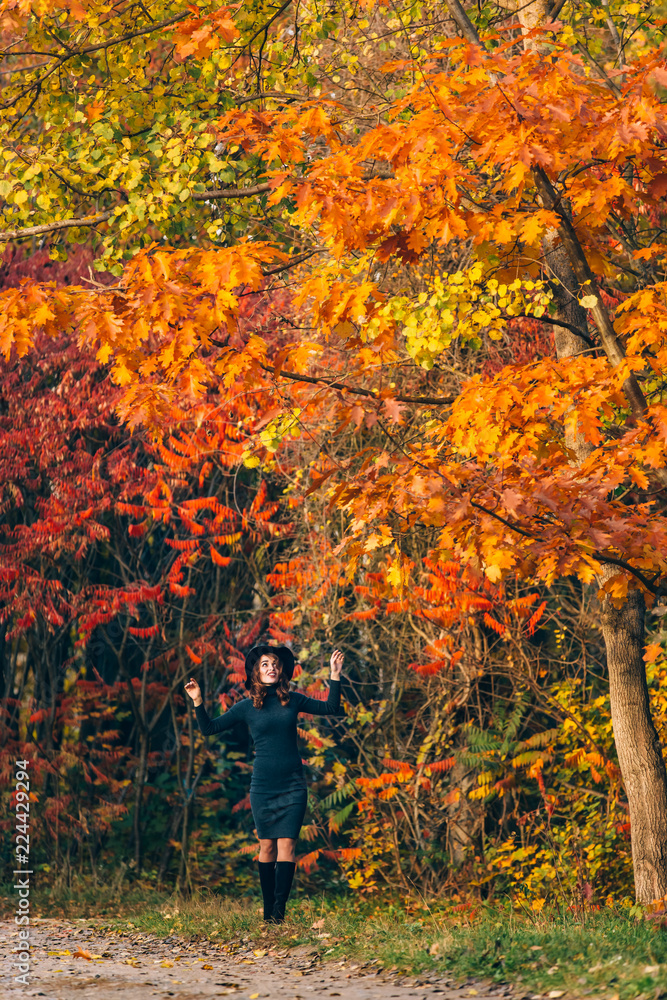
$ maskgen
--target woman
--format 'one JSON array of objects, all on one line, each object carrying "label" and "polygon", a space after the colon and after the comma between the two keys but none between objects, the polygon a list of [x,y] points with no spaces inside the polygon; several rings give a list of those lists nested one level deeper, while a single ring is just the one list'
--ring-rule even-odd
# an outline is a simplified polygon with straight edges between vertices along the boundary
[{"label": "woman", "polygon": [[297,744],[297,716],[301,713],[313,715],[339,715],[340,697],[340,677],[343,661],[343,653],[335,648],[330,659],[330,684],[327,702],[321,701],[290,690],[289,684],[294,668],[294,655],[287,647],[257,645],[248,652],[245,661],[245,687],[251,695],[236,703],[221,716],[212,721],[204,707],[198,683],[192,677],[185,685],[185,690],[193,700],[198,723],[203,736],[220,733],[242,720],[248,724],[255,745],[255,758],[250,790],[250,804],[260,844],[258,867],[264,906],[264,919],[270,922],[282,922],[296,867],[295,846],[307,806],[307,788]]}]

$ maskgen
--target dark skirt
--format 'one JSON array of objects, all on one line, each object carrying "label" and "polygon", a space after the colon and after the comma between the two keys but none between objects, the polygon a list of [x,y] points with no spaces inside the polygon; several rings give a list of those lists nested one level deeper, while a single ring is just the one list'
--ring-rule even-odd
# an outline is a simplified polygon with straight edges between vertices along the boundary
[{"label": "dark skirt", "polygon": [[258,838],[263,839],[271,839],[284,838],[297,839],[302,825],[306,809],[308,793],[306,787],[300,787],[287,790],[267,792],[250,790],[250,804]]}]

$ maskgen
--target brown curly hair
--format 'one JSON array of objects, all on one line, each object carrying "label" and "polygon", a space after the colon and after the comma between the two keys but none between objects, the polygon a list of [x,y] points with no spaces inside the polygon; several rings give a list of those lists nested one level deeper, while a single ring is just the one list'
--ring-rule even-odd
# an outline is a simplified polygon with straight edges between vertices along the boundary
[{"label": "brown curly hair", "polygon": [[[260,681],[259,672],[259,658],[253,666],[251,673],[249,695],[252,701],[254,708],[260,709],[263,705],[267,692],[269,688]],[[279,657],[276,657],[280,665],[281,671],[278,681],[275,687],[278,698],[283,707],[288,706],[290,693],[289,680],[285,673],[283,664]]]}]

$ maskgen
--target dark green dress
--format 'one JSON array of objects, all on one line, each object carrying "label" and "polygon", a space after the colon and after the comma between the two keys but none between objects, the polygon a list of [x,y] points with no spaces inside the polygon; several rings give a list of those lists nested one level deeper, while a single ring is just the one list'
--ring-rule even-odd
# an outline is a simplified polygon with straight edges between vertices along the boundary
[{"label": "dark green dress", "polygon": [[330,680],[327,701],[310,698],[299,692],[291,691],[288,705],[281,706],[274,686],[268,689],[262,709],[255,709],[250,698],[245,698],[235,704],[222,715],[212,721],[202,703],[194,709],[202,735],[213,735],[224,731],[240,721],[247,723],[254,742],[255,757],[250,789],[250,804],[259,839],[297,838],[303,821],[307,803],[307,787],[297,743],[297,718],[300,713],[315,715],[340,715],[340,680]]}]

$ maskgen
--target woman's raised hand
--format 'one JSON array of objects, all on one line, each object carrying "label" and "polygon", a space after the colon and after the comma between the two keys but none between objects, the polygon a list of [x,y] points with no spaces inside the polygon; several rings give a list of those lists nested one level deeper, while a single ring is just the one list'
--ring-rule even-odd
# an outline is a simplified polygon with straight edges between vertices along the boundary
[{"label": "woman's raised hand", "polygon": [[184,686],[187,693],[193,700],[195,707],[202,703],[202,697],[200,688],[198,683],[192,676]]},{"label": "woman's raised hand", "polygon": [[341,671],[344,659],[344,654],[338,648],[333,650],[330,661],[331,675],[331,679],[340,679]]}]

